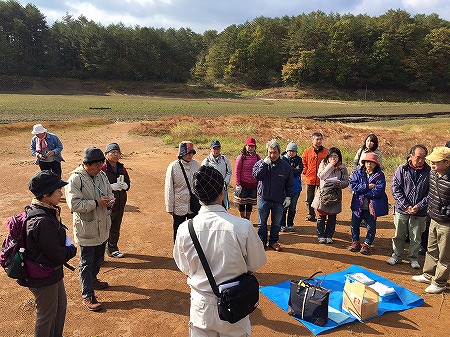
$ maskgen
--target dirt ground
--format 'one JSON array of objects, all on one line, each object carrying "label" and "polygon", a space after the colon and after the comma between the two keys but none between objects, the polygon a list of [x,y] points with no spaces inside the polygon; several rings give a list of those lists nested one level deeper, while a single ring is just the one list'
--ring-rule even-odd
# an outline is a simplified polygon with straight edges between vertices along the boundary
[{"label": "dirt ground", "polygon": [[[176,158],[177,148],[165,146],[159,138],[132,135],[127,132],[138,123],[115,123],[81,130],[77,129],[48,130],[58,134],[64,145],[63,177],[67,179],[70,171],[81,162],[83,150],[86,146],[95,145],[103,149],[108,142],[118,141],[125,156],[122,161],[128,169],[132,182],[118,246],[127,254],[125,259],[106,258],[99,275],[100,279],[109,282],[110,288],[96,293],[105,309],[100,312],[90,312],[82,306],[78,273],[65,270],[65,283],[68,296],[68,308],[64,336],[187,336],[189,316],[189,291],[185,276],[177,268],[172,257],[172,219],[165,211],[163,199],[165,170],[168,164]],[[402,312],[389,313],[364,323],[355,322],[331,331],[326,335],[337,336],[441,336],[446,333],[439,331],[450,324],[448,294],[428,295],[423,292],[425,286],[412,281],[411,276],[418,273],[406,263],[390,267],[384,262],[390,253],[393,231],[392,214],[379,219],[373,255],[367,256],[346,250],[350,240],[349,227],[350,214],[349,209],[350,191],[345,191],[344,211],[338,217],[338,224],[333,245],[318,245],[315,233],[315,224],[305,221],[304,191],[300,196],[295,223],[298,231],[294,233],[280,233],[283,252],[267,251],[268,263],[257,272],[261,285],[275,284],[293,278],[306,277],[319,270],[329,273],[347,268],[353,264],[360,265],[409,289],[424,298],[425,303],[420,307]],[[30,130],[2,135],[0,171],[0,222],[4,224],[8,216],[20,212],[32,199],[27,187],[29,177],[37,171],[27,147],[31,138]],[[28,289],[19,286],[0,271],[0,332],[0,336],[32,336],[35,316],[33,297]],[[251,316],[253,336],[312,336],[303,325],[289,316],[261,294],[259,307]],[[71,216],[66,205],[62,203],[62,217],[72,237]],[[200,150],[194,158],[200,161],[207,155],[208,150]],[[2,224],[0,231],[1,240],[6,234]],[[252,222],[257,223],[257,213],[252,213]],[[78,263],[78,255],[71,262],[75,267]],[[229,212],[238,214],[236,207],[232,207]],[[234,156],[229,156],[234,167]]]}]

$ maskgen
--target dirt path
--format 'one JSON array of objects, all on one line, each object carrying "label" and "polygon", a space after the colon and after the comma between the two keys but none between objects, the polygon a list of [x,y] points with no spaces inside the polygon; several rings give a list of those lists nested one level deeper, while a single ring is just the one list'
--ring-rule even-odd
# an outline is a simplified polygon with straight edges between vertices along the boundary
[{"label": "dirt path", "polygon": [[[119,245],[128,256],[123,260],[107,258],[98,277],[110,283],[109,289],[96,292],[106,310],[98,313],[89,312],[81,304],[79,280],[76,272],[65,271],[65,281],[68,298],[68,310],[65,328],[65,336],[187,336],[189,316],[189,291],[185,277],[177,268],[172,258],[172,219],[165,212],[163,198],[165,170],[168,164],[175,159],[177,149],[163,145],[161,139],[131,135],[127,131],[138,123],[117,123],[103,126],[90,128],[84,131],[48,130],[59,135],[64,145],[63,177],[67,178],[70,171],[81,162],[83,150],[86,146],[95,145],[103,149],[108,142],[117,141],[121,146],[124,156],[123,161],[129,171],[132,182]],[[392,215],[382,218],[379,222],[374,254],[370,256],[351,253],[346,249],[350,239],[348,220],[350,216],[348,209],[350,193],[345,191],[345,211],[338,216],[338,224],[334,245],[318,245],[315,233],[315,224],[305,222],[304,191],[301,195],[296,220],[299,230],[295,233],[281,233],[282,252],[267,251],[268,263],[260,270],[258,277],[262,285],[274,284],[293,278],[306,277],[318,270],[330,273],[357,264],[382,275],[424,297],[426,303],[421,307],[403,312],[385,314],[364,324],[352,323],[328,333],[333,336],[438,336],[438,329],[448,326],[450,306],[446,298],[449,294],[429,295],[423,293],[424,286],[413,282],[410,277],[416,273],[406,263],[391,267],[384,262],[390,251],[390,239],[393,234]],[[37,170],[27,148],[31,137],[28,130],[11,135],[2,136],[2,160],[0,164],[0,220],[3,225],[7,216],[19,212],[32,199],[27,187],[29,177]],[[32,294],[0,272],[0,336],[32,336],[35,317]],[[251,316],[253,336],[310,336],[309,331],[262,295],[260,306]],[[63,212],[62,216],[72,235],[71,216],[65,204],[61,204]],[[208,153],[199,150],[195,158],[200,162]],[[70,263],[75,266],[79,263],[76,256]],[[3,240],[5,230],[2,224],[0,235]],[[251,218],[255,224],[258,218],[255,212]],[[229,211],[237,215],[236,207]]]}]

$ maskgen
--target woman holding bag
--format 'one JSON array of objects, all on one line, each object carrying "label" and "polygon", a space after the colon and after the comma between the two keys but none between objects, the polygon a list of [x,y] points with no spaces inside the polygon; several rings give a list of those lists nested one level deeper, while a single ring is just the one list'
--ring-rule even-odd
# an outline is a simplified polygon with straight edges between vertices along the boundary
[{"label": "woman holding bag", "polygon": [[[179,225],[187,219],[193,218],[198,213],[198,209],[193,211],[191,204],[192,186],[193,176],[200,166],[198,162],[193,157],[196,153],[193,143],[189,141],[182,141],[179,146],[178,159],[169,164],[166,172],[165,183],[165,202],[166,210],[173,218],[173,237],[175,242],[176,235]],[[200,207],[197,199],[198,208]]]},{"label": "woman holding bag", "polygon": [[[349,177],[347,168],[342,162],[342,155],[340,149],[333,147],[328,150],[327,156],[321,162],[318,169],[318,176],[320,179],[320,184],[313,200],[312,205],[318,215],[317,220],[317,231],[319,243],[325,243],[330,244],[333,242],[332,238],[335,231],[336,221],[336,217],[342,210],[342,189],[349,187]],[[333,193],[334,197],[330,197],[331,193]]]},{"label": "woman holding bag", "polygon": [[[67,305],[67,299],[63,279],[63,265],[76,255],[77,249],[66,235],[66,228],[62,223],[60,217],[60,208],[58,204],[63,194],[61,189],[68,183],[63,181],[53,172],[45,170],[39,172],[30,179],[29,189],[35,196],[32,201],[30,208],[43,210],[42,214],[37,215],[26,222],[26,251],[27,255],[26,262],[28,273],[28,278],[22,280],[34,295],[36,310],[35,336],[61,337],[63,332]],[[39,266],[37,269],[32,266]]]}]

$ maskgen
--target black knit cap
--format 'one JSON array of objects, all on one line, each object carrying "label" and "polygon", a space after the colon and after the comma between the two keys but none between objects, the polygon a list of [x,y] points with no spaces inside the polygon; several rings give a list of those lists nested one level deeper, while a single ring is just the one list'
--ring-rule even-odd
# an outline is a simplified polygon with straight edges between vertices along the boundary
[{"label": "black knit cap", "polygon": [[84,153],[84,158],[83,162],[85,163],[88,162],[97,162],[104,161],[105,159],[105,157],[103,151],[96,147],[92,146],[85,148]]},{"label": "black knit cap", "polygon": [[194,173],[193,180],[193,191],[196,196],[202,201],[207,202],[211,202],[215,201],[220,194],[224,188],[224,179],[222,175],[219,171],[212,167],[202,165],[198,171]]},{"label": "black knit cap", "polygon": [[39,197],[52,192],[68,184],[68,183],[60,179],[58,175],[48,170],[44,170],[39,172],[32,177],[29,182],[29,190],[37,197]]}]

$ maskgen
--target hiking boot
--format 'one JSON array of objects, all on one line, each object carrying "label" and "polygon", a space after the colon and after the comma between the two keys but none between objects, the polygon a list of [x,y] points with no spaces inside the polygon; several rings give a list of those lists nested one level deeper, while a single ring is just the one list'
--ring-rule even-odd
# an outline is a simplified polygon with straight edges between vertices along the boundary
[{"label": "hiking boot", "polygon": [[82,304],[86,306],[90,311],[97,311],[101,309],[102,307],[101,303],[99,303],[94,295],[82,299]]},{"label": "hiking boot", "polygon": [[323,237],[318,237],[318,242],[321,243],[325,243],[326,241],[327,240]]},{"label": "hiking boot", "polygon": [[93,282],[93,286],[94,290],[101,290],[107,288],[109,286],[108,283],[109,282],[103,282],[97,279],[94,279]]},{"label": "hiking boot", "polygon": [[287,232],[288,231],[286,226],[281,226],[280,231],[281,232]]},{"label": "hiking boot", "polygon": [[359,241],[353,241],[351,245],[350,244],[349,249],[351,252],[355,252],[360,251],[361,247],[361,245]]},{"label": "hiking boot", "polygon": [[400,263],[401,261],[393,257],[391,257],[387,259],[386,262],[386,263],[390,265],[394,265]]},{"label": "hiking boot", "polygon": [[275,242],[276,243],[269,243],[269,245],[268,246],[274,250],[277,251],[281,251],[281,247],[279,243]]},{"label": "hiking boot", "polygon": [[441,286],[434,284],[430,284],[425,290],[426,293],[435,294],[441,293],[446,290],[446,288],[445,286]]},{"label": "hiking boot", "polygon": [[326,244],[332,244],[333,242],[332,238],[326,238]]},{"label": "hiking boot", "polygon": [[118,251],[113,251],[113,252],[109,254],[108,253],[109,257],[117,258],[121,258],[125,257],[125,254],[124,253],[117,250]]},{"label": "hiking boot", "polygon": [[365,255],[369,255],[371,252],[371,246],[364,242],[361,247],[360,252],[361,254]]},{"label": "hiking boot", "polygon": [[295,226],[287,226],[285,231],[288,232],[295,232],[296,231],[294,227]]}]

